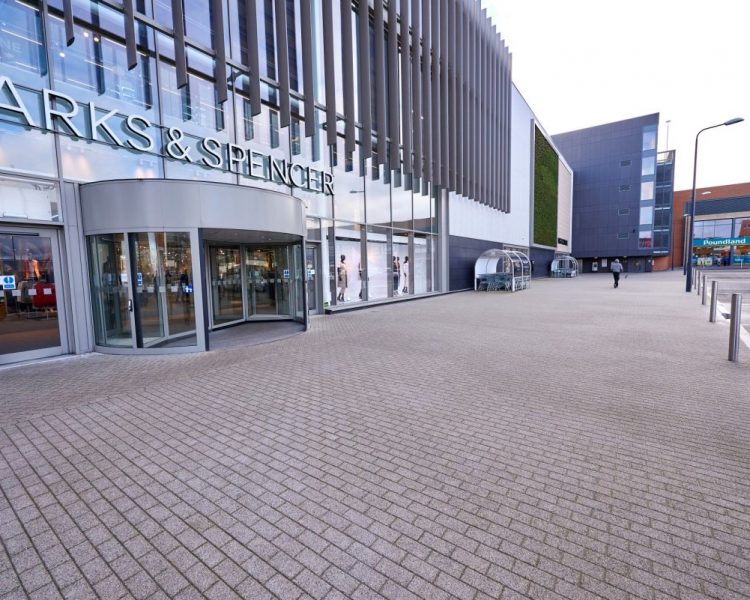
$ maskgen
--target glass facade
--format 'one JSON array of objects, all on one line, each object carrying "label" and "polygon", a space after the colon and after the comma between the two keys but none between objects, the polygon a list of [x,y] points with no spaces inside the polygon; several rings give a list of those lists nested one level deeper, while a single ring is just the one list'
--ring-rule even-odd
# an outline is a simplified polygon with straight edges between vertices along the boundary
[{"label": "glass facade", "polygon": [[[438,201],[460,181],[473,190],[471,198],[500,211],[509,212],[509,152],[498,152],[505,139],[498,135],[478,138],[483,125],[503,121],[510,102],[509,54],[487,43],[486,54],[495,53],[502,74],[494,84],[504,106],[489,107],[454,144],[472,145],[505,157],[497,178],[478,183],[460,161],[445,165],[452,127],[428,147],[430,129],[449,125],[435,114],[412,125],[408,92],[412,83],[401,70],[410,60],[414,36],[374,20],[370,10],[363,24],[358,4],[297,0],[218,0],[135,0],[132,24],[120,2],[0,0],[0,221],[48,227],[61,244],[79,235],[79,252],[88,276],[96,346],[114,348],[157,348],[198,345],[200,324],[192,286],[206,278],[209,326],[218,326],[261,315],[299,319],[304,310],[304,282],[315,276],[315,309],[437,291]],[[300,198],[317,235],[304,255],[302,243],[196,245],[197,226],[94,229],[83,236],[80,192],[70,183],[162,179],[225,183],[280,192]],[[466,24],[491,37],[490,23],[480,19]],[[410,150],[413,141],[426,135],[420,156]],[[429,86],[421,94],[446,93],[447,86]],[[16,269],[13,249],[4,258],[6,269]],[[428,180],[437,173],[445,174],[442,187]],[[19,302],[6,294],[5,311]],[[422,66],[411,66],[422,86]],[[46,278],[60,277],[60,269],[48,269]],[[199,255],[205,259],[205,273],[198,273]],[[60,325],[56,344],[65,346]],[[427,173],[428,177],[414,178],[411,171]],[[65,227],[76,234],[62,236]]]},{"label": "glass facade", "polygon": [[693,246],[692,259],[693,265],[708,267],[727,267],[734,266],[744,267],[750,264],[750,216],[716,219],[696,221],[693,230]]},{"label": "glass facade", "polygon": [[640,201],[640,212],[638,242],[639,249],[653,249],[654,233],[654,216],[656,181],[656,174],[655,169],[656,163],[657,129],[656,125],[643,126],[642,143],[641,176]]}]

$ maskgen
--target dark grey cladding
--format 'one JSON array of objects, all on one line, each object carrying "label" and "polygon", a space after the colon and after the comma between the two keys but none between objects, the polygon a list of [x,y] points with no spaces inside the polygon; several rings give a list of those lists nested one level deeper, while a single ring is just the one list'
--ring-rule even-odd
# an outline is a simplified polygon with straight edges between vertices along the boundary
[{"label": "dark grey cladding", "polygon": [[172,12],[174,28],[173,32],[176,69],[177,88],[181,88],[187,85],[188,81],[185,40],[184,13],[182,0],[172,0]]},{"label": "dark grey cladding", "polygon": [[372,109],[370,72],[371,74],[370,49],[369,8],[367,2],[360,2],[358,9],[358,24],[359,38],[358,42],[359,52],[359,98],[361,130],[361,159],[369,159],[372,155]]},{"label": "dark grey cladding", "polygon": [[126,45],[127,64],[130,71],[137,66],[137,52],[135,32],[135,17],[133,0],[123,0],[124,18],[124,25]]},{"label": "dark grey cladding", "polygon": [[[279,111],[281,127],[289,127],[293,111],[299,110],[306,136],[313,136],[318,128],[317,110],[325,111],[326,144],[335,146],[342,132],[347,155],[358,149],[362,160],[373,156],[374,135],[376,139],[375,163],[414,177],[414,186],[452,191],[498,210],[510,212],[510,137],[512,56],[478,0],[381,0],[305,0],[298,3],[287,0],[210,0],[212,50],[185,36],[185,0],[170,0],[173,26],[174,58],[178,89],[188,85],[187,47],[212,54],[218,103],[228,101],[238,73],[248,75],[243,91],[249,95],[251,116],[262,113],[262,85],[277,89],[265,98]],[[153,17],[139,12],[135,0],[122,0],[123,38],[129,70],[138,66],[141,40],[138,27],[153,26]],[[229,55],[226,14],[243,17],[240,46],[244,51],[241,58]],[[74,0],[61,0],[66,43],[75,41]],[[259,22],[257,10],[272,7],[271,21]],[[261,61],[269,60],[268,79],[261,77]],[[324,98],[316,98],[316,90],[325,91]],[[337,90],[344,102],[337,105]],[[313,61],[323,61],[321,70]],[[59,7],[50,10],[59,16]],[[47,0],[40,4],[47,11]],[[344,130],[337,130],[340,119]]]},{"label": "dark grey cladding", "polygon": [[314,135],[316,127],[315,108],[314,81],[312,58],[313,54],[312,33],[312,19],[310,2],[300,2],[301,14],[301,30],[302,52],[303,86],[305,93],[304,101],[305,133],[306,138]]},{"label": "dark grey cladding", "polygon": [[326,120],[327,144],[335,147],[337,140],[337,128],[336,95],[335,81],[334,77],[329,77],[328,74],[333,74],[335,70],[334,47],[334,39],[332,5],[333,0],[323,0],[322,4],[323,10],[323,27],[324,59],[326,75],[325,79],[326,103]]},{"label": "dark grey cladding", "polygon": [[74,18],[72,4],[72,0],[63,0],[64,20],[66,43],[69,46],[73,44],[75,39],[74,28]]},{"label": "dark grey cladding", "polygon": [[246,26],[245,35],[245,45],[247,49],[247,74],[249,78],[249,95],[252,115],[256,116],[260,114],[262,110],[262,105],[260,89],[260,77],[259,54],[257,39],[257,32],[258,28],[257,17],[256,0],[245,0],[245,22]]},{"label": "dark grey cladding", "polygon": [[350,0],[340,0],[341,28],[342,64],[343,74],[343,87],[345,134],[345,149],[346,153],[351,153],[356,149],[355,128],[355,107],[354,76],[353,59],[354,61],[353,37]]},{"label": "dark grey cladding", "polygon": [[[279,87],[279,99],[280,127],[288,127],[291,122],[290,97],[289,64],[288,50],[289,48],[287,32],[286,7],[286,0],[275,0],[276,47],[277,53],[277,75]],[[220,2],[222,0],[212,0]]]},{"label": "dark grey cladding", "polygon": [[386,96],[387,76],[385,68],[385,52],[384,37],[385,33],[384,22],[384,5],[383,0],[375,0],[374,23],[375,40],[374,44],[375,58],[375,77],[374,88],[376,92],[375,108],[377,139],[377,164],[386,164],[387,138],[386,134],[388,127],[386,120]]},{"label": "dark grey cladding", "polygon": [[218,103],[222,104],[228,100],[227,69],[224,41],[224,27],[223,4],[222,0],[211,0],[211,23],[212,37],[214,41],[215,51],[214,76],[216,82]]}]

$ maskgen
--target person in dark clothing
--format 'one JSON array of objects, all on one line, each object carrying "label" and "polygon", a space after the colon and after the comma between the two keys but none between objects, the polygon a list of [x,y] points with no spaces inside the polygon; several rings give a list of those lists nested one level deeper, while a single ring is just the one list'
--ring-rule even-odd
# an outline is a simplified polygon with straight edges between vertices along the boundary
[{"label": "person in dark clothing", "polygon": [[614,288],[618,288],[619,284],[620,274],[623,270],[623,266],[619,261],[619,259],[615,259],[611,264],[611,271],[613,275],[614,279]]}]

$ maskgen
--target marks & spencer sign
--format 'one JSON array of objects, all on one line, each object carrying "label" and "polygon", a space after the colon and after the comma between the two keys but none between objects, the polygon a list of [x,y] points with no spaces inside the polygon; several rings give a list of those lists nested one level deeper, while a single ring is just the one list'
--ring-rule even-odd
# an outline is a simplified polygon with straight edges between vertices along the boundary
[{"label": "marks & spencer sign", "polygon": [[80,103],[66,94],[45,88],[42,92],[42,113],[35,119],[13,83],[7,76],[0,76],[0,112],[12,115],[21,125],[64,134],[77,138],[105,143],[131,151],[156,154],[209,168],[234,172],[254,179],[258,179],[333,196],[333,175],[327,172],[282,159],[209,136],[192,140],[178,127],[162,128],[143,116],[135,114],[126,115],[99,107],[94,102]]}]

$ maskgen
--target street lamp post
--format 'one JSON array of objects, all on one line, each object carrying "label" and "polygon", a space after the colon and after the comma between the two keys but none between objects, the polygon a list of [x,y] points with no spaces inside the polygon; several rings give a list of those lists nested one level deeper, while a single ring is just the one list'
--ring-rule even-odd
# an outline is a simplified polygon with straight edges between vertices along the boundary
[{"label": "street lamp post", "polygon": [[695,212],[696,179],[697,169],[698,143],[700,134],[704,131],[722,126],[727,126],[742,122],[744,119],[738,117],[703,129],[698,132],[696,136],[694,157],[693,180],[691,199],[691,208],[689,224],[688,246],[685,258],[686,262],[686,280],[685,291],[690,292],[692,288],[693,271],[692,267],[693,239]]}]

